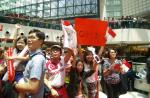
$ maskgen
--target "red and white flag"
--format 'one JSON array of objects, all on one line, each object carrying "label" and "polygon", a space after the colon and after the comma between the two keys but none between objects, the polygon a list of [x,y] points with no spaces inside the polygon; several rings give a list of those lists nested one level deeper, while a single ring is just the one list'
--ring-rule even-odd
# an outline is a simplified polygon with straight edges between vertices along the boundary
[{"label": "red and white flag", "polygon": [[64,34],[63,45],[65,47],[73,49],[73,50],[76,55],[77,49],[77,39],[76,32],[72,26],[69,21],[63,20],[61,21],[62,25],[62,29]]},{"label": "red and white flag", "polygon": [[127,72],[130,68],[131,70],[131,64],[129,64],[127,60],[123,59],[122,62],[122,66],[121,66],[124,72]]},{"label": "red and white flag", "polygon": [[4,25],[0,24],[0,31],[3,31],[3,26]]},{"label": "red and white flag", "polygon": [[106,33],[106,35],[105,36],[107,41],[109,40],[113,40],[111,39],[115,38],[116,34],[112,29],[108,27]]}]

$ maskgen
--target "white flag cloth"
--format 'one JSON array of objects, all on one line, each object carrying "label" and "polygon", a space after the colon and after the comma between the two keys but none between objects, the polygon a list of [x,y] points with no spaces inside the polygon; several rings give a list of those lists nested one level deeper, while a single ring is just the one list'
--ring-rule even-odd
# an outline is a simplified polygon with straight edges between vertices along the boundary
[{"label": "white flag cloth", "polygon": [[62,20],[61,22],[62,24],[62,28],[64,35],[63,33],[64,37],[63,42],[63,46],[67,48],[73,49],[73,50],[76,55],[77,49],[77,39],[76,32],[72,26],[69,21]]}]

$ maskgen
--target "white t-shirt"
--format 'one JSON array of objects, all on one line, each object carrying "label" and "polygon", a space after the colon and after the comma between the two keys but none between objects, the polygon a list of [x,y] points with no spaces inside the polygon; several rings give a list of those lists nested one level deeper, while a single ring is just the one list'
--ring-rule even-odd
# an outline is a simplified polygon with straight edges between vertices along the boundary
[{"label": "white t-shirt", "polygon": [[[92,83],[97,81],[98,79],[98,67],[97,65],[96,70],[91,76],[86,79],[87,84],[88,83]],[[91,70],[90,65],[85,63],[84,64],[84,71],[87,72]]]},{"label": "white t-shirt", "polygon": [[[15,70],[18,71],[24,71],[26,65],[25,64],[27,63],[19,63],[19,66],[18,64]],[[15,47],[13,50],[13,56],[17,56],[21,53],[17,53],[17,49]],[[16,61],[15,59],[14,61]]]}]

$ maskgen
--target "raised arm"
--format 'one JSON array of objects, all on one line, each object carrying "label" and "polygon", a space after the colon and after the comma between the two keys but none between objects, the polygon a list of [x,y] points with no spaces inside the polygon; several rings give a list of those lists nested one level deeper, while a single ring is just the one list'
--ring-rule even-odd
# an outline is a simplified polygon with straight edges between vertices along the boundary
[{"label": "raised arm", "polygon": [[20,28],[19,24],[17,24],[16,27],[16,31],[14,32],[13,41],[13,46],[15,46],[15,43],[19,34]]},{"label": "raised arm", "polygon": [[105,48],[105,46],[101,46],[98,53],[99,58],[103,57],[102,56],[102,54]]},{"label": "raised arm", "polygon": [[70,60],[71,56],[74,56],[73,50],[69,48],[67,48],[67,52],[64,59],[65,63],[66,63]]},{"label": "raised arm", "polygon": [[83,51],[80,44],[79,46],[78,44],[78,54],[81,60],[83,61]]}]

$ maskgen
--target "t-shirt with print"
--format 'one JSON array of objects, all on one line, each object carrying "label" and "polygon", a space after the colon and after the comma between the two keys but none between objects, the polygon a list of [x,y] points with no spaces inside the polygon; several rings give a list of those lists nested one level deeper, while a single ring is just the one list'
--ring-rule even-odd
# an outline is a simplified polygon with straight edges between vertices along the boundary
[{"label": "t-shirt with print", "polygon": [[[104,79],[108,84],[117,84],[120,80],[120,73],[115,71],[116,70],[110,70],[110,68],[112,65],[112,64],[109,59],[105,59],[107,60],[104,60],[103,69],[109,69],[110,71],[109,75],[105,76]],[[114,62],[114,66],[115,64],[121,66],[122,65],[121,60],[117,60],[117,58]]]},{"label": "t-shirt with print", "polygon": [[47,61],[45,66],[46,68],[46,73],[47,73],[49,77],[49,81],[51,81],[48,83],[51,83],[51,86],[58,87],[62,86],[63,84],[64,86],[65,80],[65,72],[66,74],[65,69],[67,66],[68,65],[64,63],[64,57],[61,57],[60,62],[56,65],[55,65],[50,61],[52,60],[49,60]]}]

